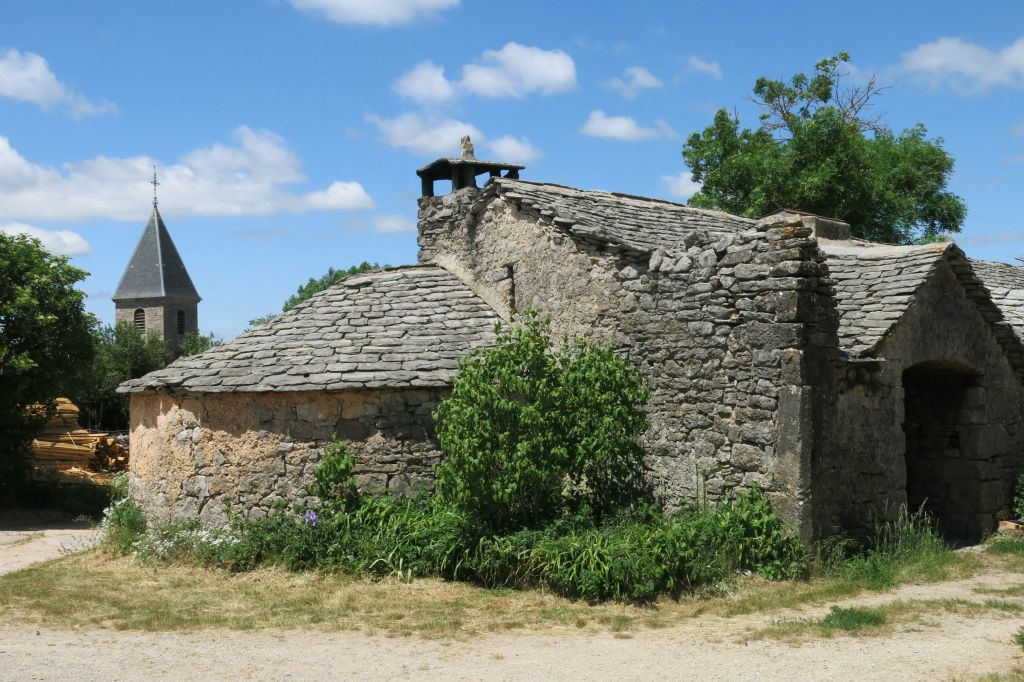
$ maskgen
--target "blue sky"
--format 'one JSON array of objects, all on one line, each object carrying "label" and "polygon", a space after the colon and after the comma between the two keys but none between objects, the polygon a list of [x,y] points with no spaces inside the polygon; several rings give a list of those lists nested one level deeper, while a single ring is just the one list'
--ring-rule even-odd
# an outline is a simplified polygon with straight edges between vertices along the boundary
[{"label": "blue sky", "polygon": [[855,78],[872,72],[894,87],[879,100],[878,109],[896,130],[923,122],[958,160],[951,188],[966,200],[970,212],[958,242],[973,257],[1010,261],[1024,252],[1020,199],[1024,178],[1024,4],[1001,2],[793,2],[489,2],[474,0],[244,0],[141,2],[32,0],[0,6],[0,230],[32,232],[91,274],[84,284],[90,310],[109,322],[114,316],[110,298],[151,209],[150,166],[159,167],[161,212],[202,296],[199,326],[222,337],[235,336],[251,317],[273,312],[306,278],[365,260],[397,264],[415,262],[416,168],[439,156],[456,154],[459,134],[472,131],[478,157],[527,163],[523,178],[681,200],[693,191],[679,154],[684,137],[708,124],[716,108],[727,107],[753,126],[757,114],[745,99],[758,75],[787,77],[842,49],[852,54]]}]

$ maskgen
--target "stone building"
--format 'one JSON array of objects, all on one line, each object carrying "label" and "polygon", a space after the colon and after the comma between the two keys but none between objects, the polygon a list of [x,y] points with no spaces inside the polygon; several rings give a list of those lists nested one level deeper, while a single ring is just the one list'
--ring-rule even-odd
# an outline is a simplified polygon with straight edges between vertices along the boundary
[{"label": "stone building", "polygon": [[[419,266],[380,271],[345,281],[249,334],[121,387],[132,394],[132,488],[148,513],[158,518],[182,516],[220,523],[226,505],[253,516],[304,487],[331,433],[350,442],[363,487],[400,491],[430,483],[432,465],[440,460],[430,416],[464,353],[493,341],[493,323],[528,305],[550,317],[556,333],[606,342],[641,368],[652,388],[646,446],[648,475],[657,495],[670,507],[701,498],[714,500],[745,486],[760,485],[797,531],[808,538],[854,527],[903,503],[928,506],[950,537],[973,540],[1008,513],[1012,475],[1024,468],[1024,278],[1016,267],[970,262],[954,244],[896,247],[853,240],[845,223],[789,210],[756,220],[650,199],[518,180],[520,167],[465,159],[443,159],[419,171],[424,186],[419,205]],[[452,180],[452,193],[434,197],[437,180]],[[474,179],[484,173],[491,177],[481,189]]]},{"label": "stone building", "polygon": [[185,335],[198,330],[198,304],[201,299],[173,242],[154,201],[152,213],[112,298],[115,304],[115,320],[135,325],[143,333],[155,332],[167,341],[171,349],[177,349]]}]

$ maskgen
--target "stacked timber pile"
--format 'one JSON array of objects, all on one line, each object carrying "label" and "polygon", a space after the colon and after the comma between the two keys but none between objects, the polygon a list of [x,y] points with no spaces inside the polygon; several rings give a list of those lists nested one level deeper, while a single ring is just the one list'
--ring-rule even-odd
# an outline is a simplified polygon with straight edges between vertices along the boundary
[{"label": "stacked timber pile", "polygon": [[65,398],[57,398],[57,411],[48,421],[34,441],[31,449],[37,466],[60,471],[80,470],[84,472],[91,470],[117,471],[126,468],[128,460],[128,451],[105,432],[90,432],[79,425],[79,408]]}]

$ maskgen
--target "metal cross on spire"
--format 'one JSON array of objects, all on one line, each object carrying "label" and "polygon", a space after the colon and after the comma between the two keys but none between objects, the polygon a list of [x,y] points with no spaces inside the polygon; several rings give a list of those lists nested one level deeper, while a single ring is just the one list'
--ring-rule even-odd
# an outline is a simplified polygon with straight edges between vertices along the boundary
[{"label": "metal cross on spire", "polygon": [[160,184],[157,180],[157,170],[155,164],[153,167],[153,178],[151,183],[153,186],[153,206],[155,210],[158,204],[157,193],[157,188]]}]

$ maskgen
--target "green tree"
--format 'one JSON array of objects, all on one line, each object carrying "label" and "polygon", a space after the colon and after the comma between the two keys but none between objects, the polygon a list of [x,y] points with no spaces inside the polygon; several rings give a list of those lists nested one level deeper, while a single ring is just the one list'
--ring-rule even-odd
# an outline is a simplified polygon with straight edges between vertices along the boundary
[{"label": "green tree", "polygon": [[200,331],[190,331],[183,337],[179,353],[182,356],[190,356],[202,353],[220,344],[221,340],[217,339],[212,332],[207,335],[203,335]]},{"label": "green tree", "polygon": [[[371,263],[364,261],[358,265],[343,269],[336,270],[332,267],[322,276],[318,278],[311,277],[306,284],[299,286],[296,293],[288,298],[282,306],[282,312],[286,312],[316,294],[351,276],[382,269],[381,265],[377,263]],[[244,331],[249,331],[274,319],[277,315],[269,314],[251,319]]]},{"label": "green tree", "polygon": [[509,327],[499,326],[496,345],[474,353],[461,364],[450,395],[435,410],[439,442],[448,459],[437,469],[437,501],[461,510],[481,527],[494,533],[542,525],[569,510],[603,518],[643,498],[642,452],[637,439],[648,428],[644,407],[650,393],[637,369],[610,350],[583,341],[555,348],[547,321],[528,311]]},{"label": "green tree", "polygon": [[80,407],[83,426],[96,429],[120,430],[127,428],[129,423],[128,396],[116,392],[117,387],[124,381],[140,377],[149,372],[165,367],[172,360],[172,354],[163,339],[155,331],[144,335],[135,325],[123,322],[113,326],[96,326],[93,330],[93,343],[95,350],[93,361],[88,365],[86,373],[70,397]]},{"label": "green tree", "polygon": [[84,293],[74,287],[87,273],[70,265],[66,257],[52,255],[43,248],[38,240],[24,236],[11,236],[0,233],[0,492],[9,492],[23,483],[26,471],[28,446],[45,419],[27,417],[26,408],[35,403],[52,405],[55,398],[67,392],[87,365],[93,351],[89,330],[91,318],[84,311]]},{"label": "green tree", "polygon": [[794,208],[848,221],[855,236],[891,244],[933,240],[945,233],[959,232],[966,213],[964,201],[946,188],[955,163],[938,138],[929,139],[922,123],[897,134],[881,123],[880,117],[868,115],[875,99],[883,90],[872,77],[863,87],[844,88],[842,82],[849,56],[846,52],[818,62],[812,75],[798,74],[787,82],[760,77],[755,83],[751,100],[762,109],[757,129],[741,128],[738,117],[720,109],[710,126],[688,138],[682,154],[701,190],[691,197],[688,204],[757,218],[781,208]]}]

